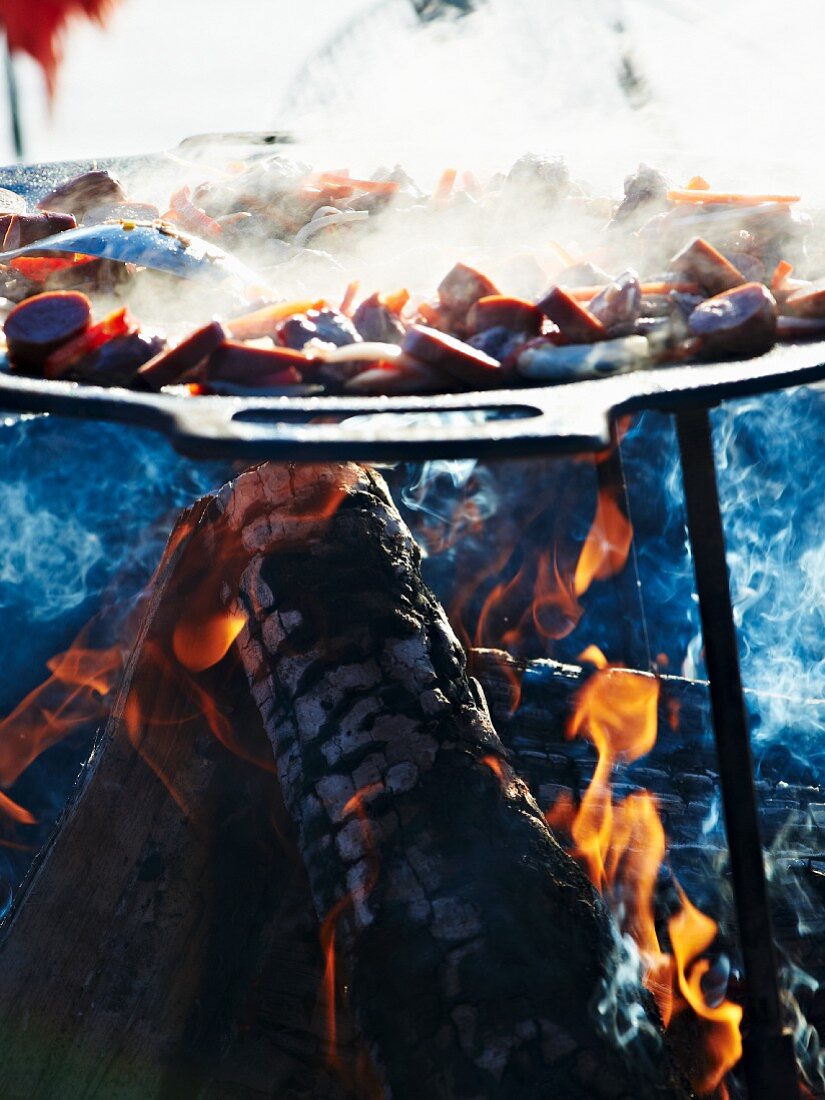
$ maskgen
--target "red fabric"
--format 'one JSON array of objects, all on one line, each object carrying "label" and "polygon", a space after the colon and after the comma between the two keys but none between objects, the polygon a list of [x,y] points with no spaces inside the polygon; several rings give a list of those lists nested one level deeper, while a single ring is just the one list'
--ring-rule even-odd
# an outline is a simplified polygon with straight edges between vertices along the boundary
[{"label": "red fabric", "polygon": [[102,24],[117,0],[0,0],[0,25],[4,29],[11,52],[23,51],[33,57],[44,69],[50,98],[55,94],[57,69],[62,58],[62,37],[68,21],[75,16],[85,17]]}]

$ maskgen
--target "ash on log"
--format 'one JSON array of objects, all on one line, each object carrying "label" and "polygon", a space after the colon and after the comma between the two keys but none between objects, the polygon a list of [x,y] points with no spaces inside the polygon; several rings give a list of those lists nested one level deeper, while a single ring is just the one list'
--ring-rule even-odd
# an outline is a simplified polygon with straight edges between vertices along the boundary
[{"label": "ash on log", "polygon": [[240,586],[249,621],[239,640],[243,660],[274,751],[285,804],[298,828],[298,841],[327,943],[341,955],[358,1023],[386,1085],[396,1100],[423,1097],[650,1097],[690,1095],[672,1061],[651,999],[636,985],[622,994],[642,1009],[642,1024],[623,1050],[597,1021],[618,964],[617,942],[608,914],[582,872],[559,847],[525,784],[514,774],[444,613],[420,579],[420,554],[376,474],[350,466],[286,468],[269,465],[243,476],[224,492],[225,520],[254,555]]}]

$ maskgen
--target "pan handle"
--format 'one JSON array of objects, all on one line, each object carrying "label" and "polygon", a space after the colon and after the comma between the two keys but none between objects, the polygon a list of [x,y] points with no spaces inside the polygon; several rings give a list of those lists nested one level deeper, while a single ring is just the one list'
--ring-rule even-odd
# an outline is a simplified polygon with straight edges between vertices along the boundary
[{"label": "pan handle", "polygon": [[512,457],[543,453],[566,453],[604,449],[610,442],[610,409],[601,403],[581,401],[581,394],[555,396],[550,389],[515,392],[457,394],[446,397],[390,399],[376,411],[376,398],[287,400],[283,403],[203,398],[179,403],[172,414],[173,428],[168,432],[177,451],[195,457],[248,459],[389,461],[468,457]]}]

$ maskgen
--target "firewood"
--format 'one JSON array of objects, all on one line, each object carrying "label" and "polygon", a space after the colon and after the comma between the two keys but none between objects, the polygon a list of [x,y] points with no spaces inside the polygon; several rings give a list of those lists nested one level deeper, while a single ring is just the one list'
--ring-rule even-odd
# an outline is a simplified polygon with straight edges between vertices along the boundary
[{"label": "firewood", "polygon": [[[41,855],[3,925],[0,946],[0,1095],[15,1100],[153,1098],[278,1096],[280,1100],[344,1100],[346,1091],[326,1069],[324,1026],[317,1008],[322,959],[306,876],[289,840],[276,777],[221,745],[176,678],[162,674],[174,627],[211,528],[208,498],[180,519],[158,572],[146,615],[109,721],[49,846]],[[238,662],[221,664],[212,674],[212,696],[225,706],[249,756],[270,752]],[[139,704],[139,720],[129,732],[126,716]]]},{"label": "firewood", "polygon": [[223,495],[224,520],[254,554],[239,592],[249,620],[237,643],[275,755],[285,805],[298,828],[298,842],[332,961],[333,950],[376,1068],[393,1098],[480,1097],[636,1098],[690,1095],[671,1059],[655,1009],[643,990],[632,981],[612,1006],[620,1012],[629,1000],[641,1008],[641,1028],[622,1050],[603,1025],[618,960],[617,940],[606,910],[582,872],[557,844],[527,787],[513,771],[445,615],[419,577],[419,552],[375,474],[352,466],[288,467],[270,465],[241,476]]}]

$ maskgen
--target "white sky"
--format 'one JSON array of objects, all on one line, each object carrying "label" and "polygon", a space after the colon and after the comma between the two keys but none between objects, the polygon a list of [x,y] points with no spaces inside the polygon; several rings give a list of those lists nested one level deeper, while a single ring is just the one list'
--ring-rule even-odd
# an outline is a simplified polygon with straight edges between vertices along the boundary
[{"label": "white sky", "polygon": [[[508,158],[527,149],[567,154],[575,173],[596,180],[604,164],[611,192],[641,158],[662,163],[661,150],[677,149],[684,154],[675,175],[705,173],[715,186],[797,187],[825,201],[825,98],[821,91],[821,44],[825,35],[825,4],[820,0],[797,0],[783,9],[766,0],[490,0],[446,43],[437,29],[426,37],[409,34],[409,0],[124,0],[106,33],[78,23],[68,39],[57,104],[52,117],[46,110],[40,73],[23,58],[18,62],[29,159],[56,159],[170,148],[187,134],[228,129],[289,128],[297,123],[282,106],[286,90],[304,62],[360,14],[373,11],[335,52],[326,88],[338,101],[321,116],[349,154],[357,141],[377,160],[406,159],[400,138],[429,150],[435,163],[484,167],[477,158],[483,153]],[[610,29],[619,14],[624,20],[641,66],[655,92],[656,108],[643,116],[627,110],[615,88],[617,38]],[[10,133],[0,89],[0,162],[12,159]]]}]

